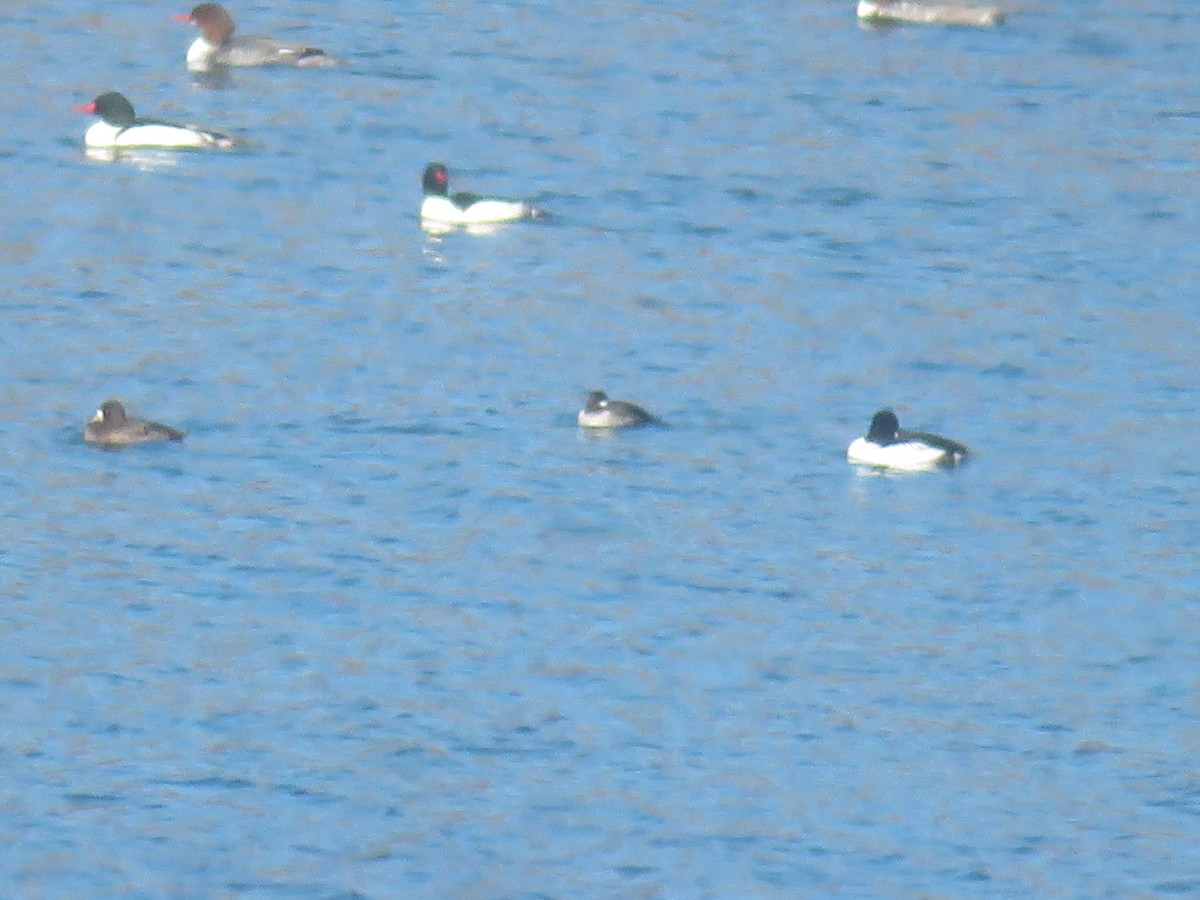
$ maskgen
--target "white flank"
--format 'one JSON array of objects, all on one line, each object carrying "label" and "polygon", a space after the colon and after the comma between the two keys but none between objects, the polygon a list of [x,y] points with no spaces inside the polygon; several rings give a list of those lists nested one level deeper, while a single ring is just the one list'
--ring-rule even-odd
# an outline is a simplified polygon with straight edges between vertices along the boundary
[{"label": "white flank", "polygon": [[873,466],[901,471],[924,471],[935,468],[944,463],[947,454],[945,450],[917,441],[910,441],[885,445],[878,444],[863,437],[859,437],[850,444],[847,450],[847,459],[853,463]]},{"label": "white flank", "polygon": [[501,223],[515,221],[529,217],[531,210],[524,202],[495,199],[480,199],[465,208],[460,208],[447,197],[437,196],[425,196],[420,209],[420,217],[424,220],[453,225],[471,225]]},{"label": "white flank", "polygon": [[164,124],[150,124],[134,125],[127,128],[121,128],[102,121],[93,124],[85,133],[85,143],[88,147],[101,149],[126,147],[171,148],[196,148],[227,145],[228,140],[204,131],[187,127]]}]

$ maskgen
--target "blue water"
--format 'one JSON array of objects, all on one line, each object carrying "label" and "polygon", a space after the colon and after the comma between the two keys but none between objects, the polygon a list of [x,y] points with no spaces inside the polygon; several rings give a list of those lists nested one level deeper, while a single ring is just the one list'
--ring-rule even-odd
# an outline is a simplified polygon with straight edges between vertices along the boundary
[{"label": "blue water", "polygon": [[[1152,897],[1200,894],[1200,581],[1198,326],[1200,56],[1197,18],[1166,2],[1027,5],[1000,30],[860,29],[847,2],[807,4],[316,3],[230,6],[241,27],[315,42],[348,60],[341,71],[241,71],[222,84],[193,82],[182,66],[192,31],[167,19],[187,7],[116,0],[100,9],[53,1],[5,8],[0,168],[8,186],[0,226],[0,535],[1,892],[10,897]],[[110,88],[124,91],[143,114],[189,119],[251,138],[247,151],[95,163],[80,151],[88,118],[69,109]],[[532,197],[554,217],[484,235],[425,236],[414,217],[425,163],[448,162],[456,187]],[[845,464],[844,448],[886,404],[908,425],[950,434],[978,453],[960,472],[866,477]],[[189,432],[186,443],[101,453],[81,442],[81,425],[108,396]],[[646,405],[671,427],[608,435],[580,434],[573,416],[591,387]]]}]

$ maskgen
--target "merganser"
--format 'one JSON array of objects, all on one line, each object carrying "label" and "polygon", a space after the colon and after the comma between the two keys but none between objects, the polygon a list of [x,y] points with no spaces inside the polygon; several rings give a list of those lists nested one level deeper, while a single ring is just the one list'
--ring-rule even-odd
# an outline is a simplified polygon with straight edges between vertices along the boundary
[{"label": "merganser", "polygon": [[648,424],[661,424],[661,420],[641,407],[629,402],[618,400],[610,400],[604,392],[596,390],[588,394],[584,408],[578,413],[577,420],[580,426],[588,428],[609,428],[624,427]]},{"label": "merganser", "polygon": [[186,58],[187,68],[194,72],[204,72],[221,67],[245,67],[278,65],[304,67],[326,67],[338,65],[339,61],[319,48],[257,35],[234,37],[235,24],[228,12],[219,3],[205,2],[197,5],[186,15],[173,15],[172,20],[194,24],[202,33],[189,47]]},{"label": "merganser", "polygon": [[435,226],[467,226],[505,223],[544,215],[541,211],[523,201],[496,197],[484,196],[466,192],[457,192],[451,195],[448,191],[448,172],[446,166],[440,163],[430,163],[424,171],[423,180],[424,197],[420,209],[420,217],[423,223],[431,223]]},{"label": "merganser", "polygon": [[883,409],[874,415],[867,435],[854,440],[846,450],[849,462],[902,471],[922,471],[940,467],[951,468],[965,462],[969,451],[962,444],[938,435],[900,429],[897,415],[891,409]]},{"label": "merganser", "polygon": [[104,402],[93,418],[84,426],[83,437],[86,442],[106,447],[113,447],[157,441],[181,441],[185,436],[184,432],[169,426],[128,416],[121,401],[113,399]]},{"label": "merganser", "polygon": [[237,143],[230,135],[190,125],[151,118],[139,118],[127,98],[116,92],[108,92],[98,96],[89,104],[73,107],[77,111],[98,115],[101,120],[90,126],[85,134],[85,144],[88,148],[105,149],[142,147],[147,148],[195,148],[214,147],[226,149]]},{"label": "merganser", "polygon": [[1000,8],[993,6],[974,6],[952,2],[918,2],[914,0],[859,0],[856,10],[857,17],[864,22],[881,24],[896,23],[936,24],[972,26],[992,26],[1002,23],[1006,15]]}]

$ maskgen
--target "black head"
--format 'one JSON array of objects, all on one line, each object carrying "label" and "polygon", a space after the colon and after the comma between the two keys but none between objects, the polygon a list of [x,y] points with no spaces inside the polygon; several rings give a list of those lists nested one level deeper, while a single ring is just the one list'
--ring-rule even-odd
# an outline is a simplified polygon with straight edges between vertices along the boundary
[{"label": "black head", "polygon": [[440,163],[430,163],[425,170],[423,178],[423,187],[425,194],[445,196],[448,191],[448,172],[446,166]]},{"label": "black head", "polygon": [[118,426],[124,424],[127,420],[126,410],[121,402],[115,399],[111,399],[104,402],[101,406],[99,412],[99,420],[106,425],[113,426]]},{"label": "black head", "polygon": [[585,409],[590,412],[598,411],[604,408],[608,405],[608,398],[605,392],[596,390],[589,393],[586,400]]},{"label": "black head", "polygon": [[133,125],[136,119],[134,109],[125,96],[117,92],[107,92],[95,98],[88,111],[93,112],[110,125],[121,127]]},{"label": "black head", "polygon": [[895,441],[899,430],[899,423],[896,415],[891,409],[885,409],[877,412],[873,417],[867,437],[871,441],[880,444],[887,444]]}]

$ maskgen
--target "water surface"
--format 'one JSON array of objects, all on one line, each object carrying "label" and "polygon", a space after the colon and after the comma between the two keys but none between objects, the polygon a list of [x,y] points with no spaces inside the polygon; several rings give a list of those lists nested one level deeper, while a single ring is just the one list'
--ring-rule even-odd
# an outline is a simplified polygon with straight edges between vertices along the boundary
[{"label": "water surface", "polygon": [[[1198,423],[1193,285],[1198,259],[1196,22],[1165,3],[1027,7],[999,30],[860,29],[848,4],[571,5],[536,3],[246,5],[233,10],[243,28],[316,42],[348,60],[342,71],[240,71],[223,83],[193,82],[182,66],[191,31],[168,20],[179,9],[121,1],[91,12],[58,2],[11,5],[4,14],[7,203],[2,215],[0,593],[4,594],[2,879],[26,897],[437,897],[1158,896],[1196,893],[1198,618],[1195,566]],[[109,88],[124,91],[142,113],[189,119],[250,137],[247,151],[94,163],[80,152],[87,119],[69,110]],[[553,218],[483,236],[427,237],[415,221],[421,170],[431,159],[447,162],[458,187],[534,198]],[[916,477],[867,477],[844,463],[844,448],[886,404],[908,425],[947,433],[978,452],[964,470]],[[186,443],[105,454],[82,444],[81,424],[107,396],[189,431]],[[580,434],[573,416],[590,388],[646,404],[670,426],[611,435]]]}]

